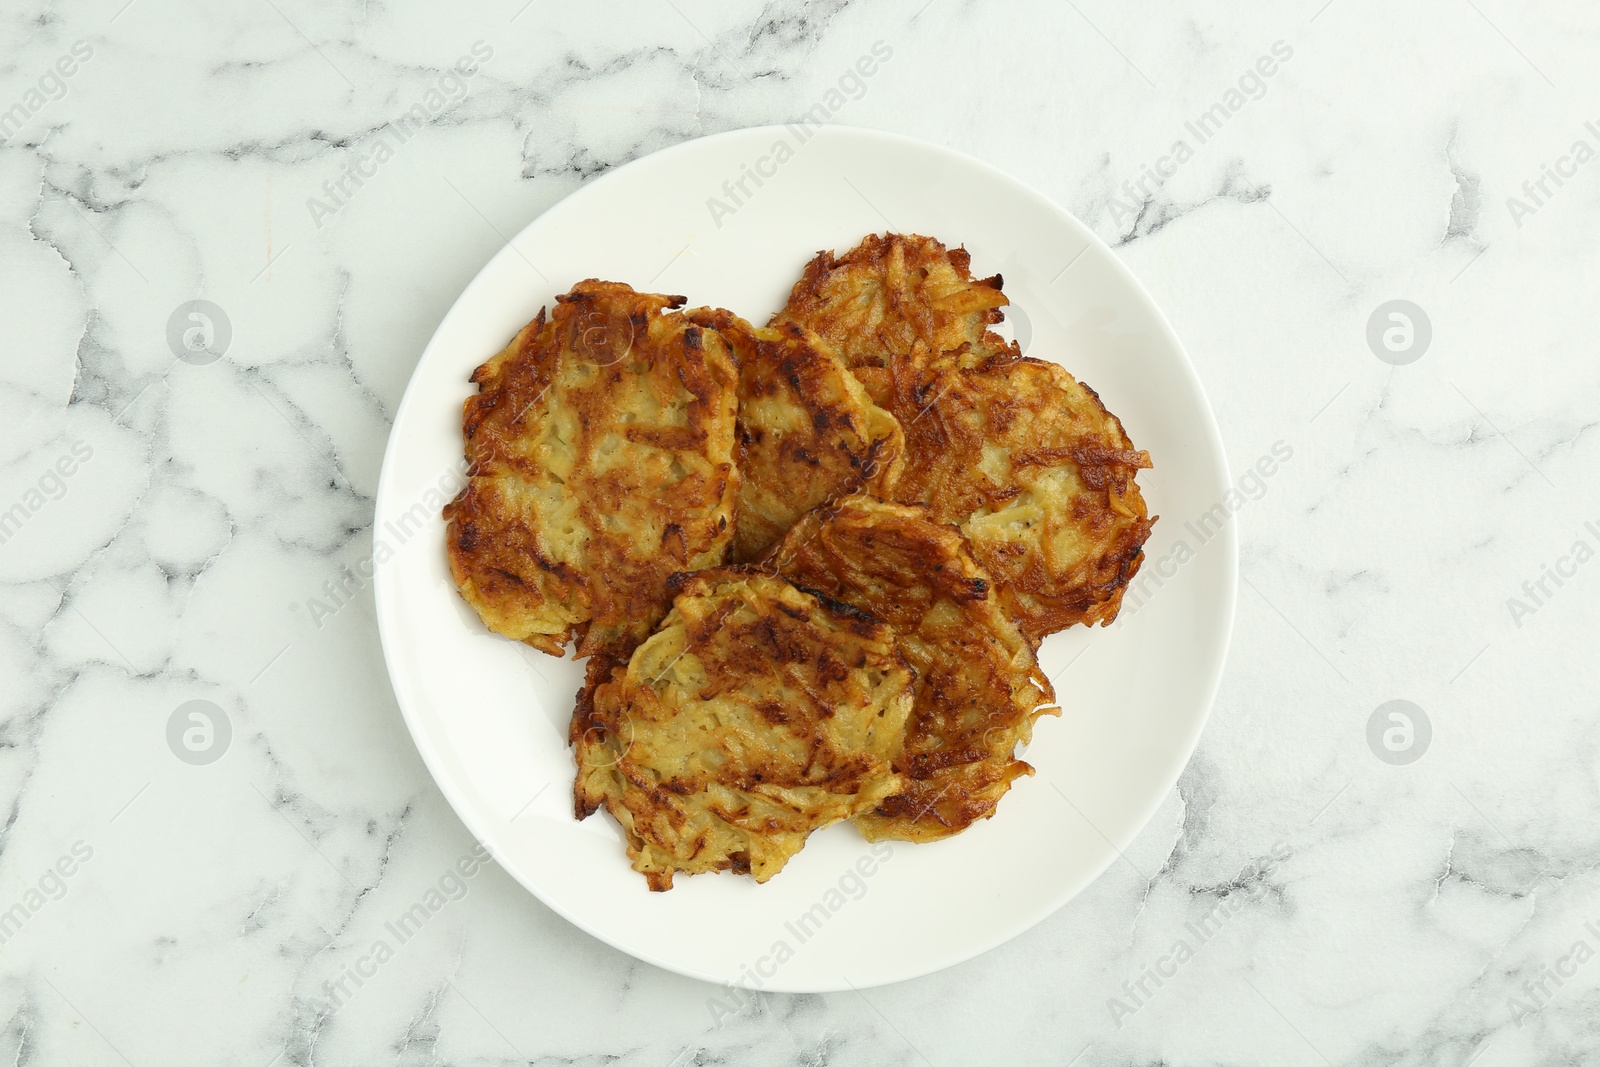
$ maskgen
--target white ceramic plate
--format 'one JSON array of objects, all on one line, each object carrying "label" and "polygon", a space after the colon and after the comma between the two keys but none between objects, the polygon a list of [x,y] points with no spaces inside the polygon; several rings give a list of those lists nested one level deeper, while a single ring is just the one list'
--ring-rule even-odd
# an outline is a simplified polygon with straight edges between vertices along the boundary
[{"label": "white ceramic plate", "polygon": [[[937,146],[865,130],[831,127],[811,134],[777,127],[741,130],[677,145],[593,180],[530,224],[480,272],[445,317],[419,363],[395,419],[380,482],[375,529],[377,614],[394,691],[424,760],[460,817],[512,875],[569,921],[635,957],[694,977],[782,991],[825,991],[905,980],[971,958],[1027,930],[1073,897],[1118,857],[1174,786],[1205,721],[1223,666],[1235,599],[1238,549],[1231,523],[1203,543],[1185,523],[1207,514],[1230,488],[1220,437],[1201,386],[1174,333],[1145,291],[1106,246],[1061,207],[990,167]],[[731,309],[758,323],[781,305],[808,258],[823,247],[843,252],[867,233],[888,229],[930,235],[970,250],[978,276],[1003,272],[1010,327],[1031,356],[1059,361],[1096,389],[1156,465],[1139,478],[1157,522],[1139,584],[1113,628],[1056,634],[1040,652],[1066,713],[1040,721],[1027,757],[1038,773],[1017,783],[991,819],[944,843],[869,847],[848,823],[821,832],[766,886],[729,874],[679,878],[673,891],[653,895],[626,861],[618,827],[603,813],[577,823],[569,803],[573,769],[565,734],[581,669],[488,633],[451,586],[438,508],[460,483],[461,409],[471,371],[571,284],[592,275]]]}]

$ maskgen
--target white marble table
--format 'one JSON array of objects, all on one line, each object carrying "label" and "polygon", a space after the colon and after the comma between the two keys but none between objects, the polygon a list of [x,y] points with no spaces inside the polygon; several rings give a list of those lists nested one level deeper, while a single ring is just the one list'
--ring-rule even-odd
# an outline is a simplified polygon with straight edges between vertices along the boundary
[{"label": "white marble table", "polygon": [[[1600,221],[1600,19],[1589,4],[1446,0],[1414,7],[1350,0],[1271,6],[894,0],[588,4],[496,0],[467,15],[411,4],[122,0],[63,5],[16,0],[0,22],[0,723],[0,1058],[20,1064],[639,1064],[1518,1065],[1600,1061],[1600,662],[1599,372],[1593,238]],[[387,687],[366,583],[341,571],[368,551],[375,481],[391,415],[423,344],[459,290],[511,232],[594,174],[700,133],[797,118],[879,41],[893,54],[831,120],[898,131],[973,153],[1049,193],[1111,241],[1169,314],[1208,385],[1242,489],[1243,585],[1228,672],[1207,733],[1172,798],[1119,864],[1055,917],[995,952],[940,974],[859,995],[769,996],[716,1027],[706,986],[633,961],[559,920],[491,864],[458,881],[445,873],[475,846],[424,771]],[[381,930],[432,891],[445,903],[382,963],[363,962]],[[1268,480],[1247,474],[1278,443],[1293,453]],[[193,327],[221,357],[173,358]],[[1407,721],[1371,718],[1392,699],[1423,709]],[[1394,299],[1422,309],[1404,320],[1370,319]]]}]

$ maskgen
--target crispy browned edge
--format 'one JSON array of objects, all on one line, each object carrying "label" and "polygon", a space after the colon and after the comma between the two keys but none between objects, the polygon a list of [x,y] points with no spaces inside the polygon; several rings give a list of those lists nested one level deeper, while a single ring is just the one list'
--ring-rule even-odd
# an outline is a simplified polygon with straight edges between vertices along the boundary
[{"label": "crispy browned edge", "polygon": [[[971,270],[971,257],[964,247],[949,248],[935,238],[889,232],[866,235],[853,249],[838,257],[829,250],[820,251],[808,262],[785,307],[774,316],[774,321],[796,321],[816,331],[838,349],[852,368],[886,364],[891,353],[910,354],[919,342],[935,353],[955,351],[964,345],[977,356],[1005,351],[1009,344],[989,328],[1003,321],[1002,307],[1010,302],[1002,291],[1003,275],[975,279]],[[868,342],[852,335],[845,328],[846,317],[857,309],[847,305],[842,308],[827,294],[835,275],[842,271],[881,275],[886,279],[885,301],[894,315]],[[922,275],[941,261],[949,264],[969,290],[964,300],[939,308],[886,287],[897,280],[908,289],[911,275]]]},{"label": "crispy browned edge", "polygon": [[[1016,742],[1027,739],[1038,716],[1059,713],[1053,688],[1034,660],[1034,646],[1014,624],[995,594],[995,586],[957,527],[935,520],[925,506],[890,503],[856,494],[814,510],[759,559],[744,569],[784,575],[800,587],[851,605],[890,624],[917,676],[906,739],[894,768],[906,778],[905,788],[856,821],[869,838],[926,841],[950,836],[991,815],[1014,780],[1033,771],[1013,754]],[[945,600],[959,610],[959,623],[929,623],[929,611]],[[981,730],[963,729],[959,724],[975,708],[984,708]],[[1020,656],[1020,671],[1011,661]]]},{"label": "crispy browned edge", "polygon": [[[756,577],[776,580],[813,598],[821,610],[855,635],[892,642],[892,632],[885,623],[868,613],[816,590],[803,587],[772,571],[743,565],[675,573],[669,581],[673,595],[698,593],[725,577],[743,578]],[[595,735],[590,743],[604,745],[620,726],[611,713],[611,701],[603,697],[597,701],[591,698],[581,725],[577,716],[573,719],[571,741],[575,748],[587,733]],[[606,807],[609,811],[617,801],[611,795],[585,793],[581,774],[573,784],[574,812],[579,821]],[[609,692],[611,687],[625,684],[629,656],[618,662],[613,659],[602,678],[591,675],[591,689]],[[643,872],[651,892],[663,892],[672,889],[674,870]],[[711,869],[751,874],[748,854],[734,853]],[[769,639],[775,639],[774,622],[781,626],[783,621],[763,617],[745,627],[753,632],[759,631]],[[854,777],[846,781],[858,780],[868,770],[863,759],[854,759],[836,773]],[[659,806],[667,806],[672,789],[670,785],[654,786],[651,799]],[[780,769],[771,766],[757,780],[776,784],[784,780]],[[892,653],[898,665],[911,674],[911,669],[897,649]],[[796,621],[804,617],[780,605],[776,611]],[[707,689],[720,689],[719,674],[708,677]],[[760,647],[759,639],[744,642],[750,648]],[[738,675],[738,668],[727,668],[723,673]],[[829,714],[825,709],[818,709],[819,716]]]},{"label": "crispy browned edge", "polygon": [[[906,436],[906,467],[893,499],[917,504],[930,498],[916,488],[918,468],[948,445],[941,419],[923,417],[941,398],[934,363],[992,374],[1016,363],[1055,366],[1028,356],[988,328],[1003,321],[1003,277],[973,278],[969,252],[921,235],[870,234],[842,257],[822,250],[809,262],[774,322],[794,321],[813,329],[839,348],[875,399],[900,421]],[[1067,591],[1053,591],[1047,575],[1000,581],[1000,594],[1035,648],[1049,634],[1079,624],[1108,626],[1118,615],[1126,589],[1140,568],[1153,522],[1135,480],[1136,471],[1151,466],[1148,453],[1134,449],[1119,419],[1107,409],[1095,389],[1074,378],[1115,431],[1120,447],[1110,448],[1096,442],[1080,443],[1067,452],[1088,487],[1104,493],[1114,488],[1130,507],[1132,521],[1109,537],[1090,576]],[[892,314],[867,341],[846,326],[857,308],[829,293],[840,271],[842,285],[854,276],[884,277],[882,299]],[[937,309],[920,300],[911,276],[931,270],[942,258],[971,292],[971,297]],[[985,495],[987,507],[999,503],[1000,492]],[[960,521],[960,515],[941,514],[942,519]],[[985,560],[1001,571],[1000,560]],[[905,292],[893,291],[896,278]]]},{"label": "crispy browned edge", "polygon": [[[972,379],[996,381],[992,403],[1000,409],[1034,398],[1004,389],[1004,375],[1017,371],[1067,377],[1080,387],[1104,423],[1111,445],[1097,434],[1067,442],[1041,442],[1031,458],[1047,461],[1070,460],[1095,498],[1080,497],[1074,523],[1094,522],[1108,529],[1089,531],[1101,548],[1092,559],[1082,561],[1089,571],[1062,588],[1064,573],[1009,573],[1004,561],[976,549],[979,560],[996,573],[1000,594],[1008,610],[1035,648],[1048,635],[1078,624],[1108,626],[1118,614],[1124,594],[1143,562],[1143,549],[1154,523],[1136,480],[1137,471],[1151,467],[1149,453],[1134,448],[1119,419],[1107,409],[1096,391],[1056,364],[1006,351],[950,372]],[[894,396],[887,403],[907,431],[907,463],[894,496],[903,503],[924,503],[949,494],[976,497],[978,504],[962,509],[969,515],[982,508],[996,509],[1011,500],[1012,487],[1000,486],[984,491],[980,482],[961,477],[968,464],[951,469],[942,480],[933,475],[938,462],[953,447],[951,422],[937,417],[905,417],[909,410],[921,411],[944,400],[939,374],[914,356],[896,357],[887,368],[864,369],[861,373],[887,380],[886,387]],[[960,523],[965,516],[935,509],[937,519]],[[959,443],[969,452],[982,448],[982,440]]]},{"label": "crispy browned edge", "polygon": [[[564,583],[561,591],[592,598],[594,591],[573,568],[542,558],[527,544],[490,543],[478,526],[492,528],[507,517],[482,512],[472,479],[500,465],[516,467],[501,438],[514,434],[554,379],[565,345],[591,343],[580,314],[589,313],[628,322],[633,336],[628,344],[651,343],[650,330],[666,318],[662,312],[684,305],[685,296],[640,293],[623,284],[587,279],[558,297],[553,315],[544,308],[503,350],[475,370],[470,380],[480,388],[463,404],[463,432],[468,463],[468,485],[443,510],[448,523],[446,547],[451,573],[464,598],[477,609],[466,583],[485,578],[485,596],[530,597],[530,610],[543,603],[544,592],[535,584],[542,574]],[[586,683],[578,695],[575,719],[583,715],[595,682],[628,657],[666,612],[671,596],[666,584],[673,570],[660,568],[659,579],[617,583],[604,588],[600,615],[570,626],[561,634],[532,634],[522,640],[548,654],[561,657],[569,640],[577,637],[577,656],[588,656]],[[736,360],[730,347],[726,381],[719,381],[703,356],[703,328],[677,316],[682,326],[668,324],[673,338],[682,340],[676,378],[693,398],[692,407],[706,409],[719,393],[736,391]],[[724,494],[731,503],[737,492],[737,466],[729,470]],[[726,561],[732,531],[714,537],[723,541],[722,561]]]}]

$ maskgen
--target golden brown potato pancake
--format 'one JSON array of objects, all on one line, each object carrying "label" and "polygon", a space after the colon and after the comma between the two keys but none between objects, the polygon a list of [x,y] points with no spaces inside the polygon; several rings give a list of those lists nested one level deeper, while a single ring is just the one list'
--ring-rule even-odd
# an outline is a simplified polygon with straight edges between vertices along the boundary
[{"label": "golden brown potato pancake", "polygon": [[893,494],[898,501],[926,505],[935,519],[958,524],[973,546],[973,555],[998,581],[1003,604],[1033,644],[1070,625],[1109,624],[1116,616],[1128,583],[1138,571],[1153,521],[1133,476],[1150,465],[1150,454],[1135,449],[1116,418],[1090,389],[1057,364],[1002,354],[968,368],[947,360],[894,360],[894,366],[873,371],[891,397],[890,407],[906,427],[906,467]]},{"label": "golden brown potato pancake", "polygon": [[776,321],[794,321],[814,330],[839,349],[874,400],[899,420],[906,436],[906,465],[891,495],[898,502],[927,504],[936,520],[957,523],[970,540],[975,557],[998,582],[1004,604],[1036,647],[1044,636],[1076,624],[1108,624],[1118,612],[1125,587],[1137,571],[1152,522],[1134,476],[1151,465],[1092,389],[1055,364],[1024,357],[988,327],[1001,320],[1001,278],[973,279],[967,253],[925,237],[870,236],[842,258],[823,252],[810,264]]},{"label": "golden brown potato pancake", "polygon": [[547,320],[544,310],[499,353],[473,372],[480,391],[465,402],[463,422],[470,476],[467,487],[446,508],[450,570],[463,596],[492,630],[559,657],[570,637],[579,636],[579,656],[606,651],[611,662],[624,658],[669,609],[668,576],[725,562],[731,541],[738,482],[736,447],[737,365],[723,337],[669,310],[683,305],[684,297],[637,293],[626,285],[589,279],[559,298]]},{"label": "golden brown potato pancake", "polygon": [[1029,741],[1034,721],[1042,714],[1057,712],[1052,688],[1037,666],[1033,649],[1004,611],[990,581],[955,527],[929,520],[927,508],[886,503],[858,494],[810,513],[754,567],[774,569],[801,587],[809,587],[887,622],[895,631],[903,655],[916,672],[913,709],[893,766],[905,779],[904,787],[855,820],[868,840],[890,838],[923,842],[949,836],[990,815],[1013,781],[1032,769],[1014,756],[1017,745]]},{"label": "golden brown potato pancake", "polygon": [[1004,318],[999,309],[1010,302],[1001,290],[1002,276],[974,279],[968,254],[963,248],[949,249],[935,239],[915,235],[873,234],[841,258],[822,251],[808,265],[793,289],[787,306],[774,319],[796,322],[818,333],[840,353],[851,368],[887,365],[892,355],[910,355],[919,345],[936,354],[964,350],[978,357],[1005,350],[1006,342],[988,328]]},{"label": "golden brown potato pancake", "polygon": [[732,346],[740,365],[738,434],[741,477],[733,561],[750,561],[785,533],[803,514],[826,501],[862,489],[881,496],[892,487],[901,467],[904,437],[896,420],[873,403],[833,349],[809,330],[788,322],[773,328],[757,328],[727,310],[704,308],[684,313],[694,322],[719,332]]},{"label": "golden brown potato pancake", "polygon": [[1003,605],[1035,647],[1046,635],[1077,624],[1107,624],[1116,616],[1126,587],[1138,570],[1153,521],[1134,478],[1138,470],[1150,467],[1149,454],[1133,448],[1119,421],[1101,403],[1096,393],[1056,364],[1003,353],[966,367],[952,354],[936,360],[925,355],[893,359],[891,366],[857,372],[874,377],[889,398],[888,408],[900,418],[907,434],[907,464],[893,495],[898,502],[926,504],[935,520],[956,523],[971,543],[973,554],[998,583]]},{"label": "golden brown potato pancake", "polygon": [[889,762],[911,707],[911,672],[897,653],[889,627],[859,611],[806,592],[775,576],[710,569],[677,577],[678,596],[658,631],[636,649],[627,665],[598,686],[576,742],[575,809],[581,819],[605,805],[624,830],[628,855],[654,891],[671,889],[674,872],[736,871],[764,882],[778,872],[815,830],[869,810],[901,785]]}]

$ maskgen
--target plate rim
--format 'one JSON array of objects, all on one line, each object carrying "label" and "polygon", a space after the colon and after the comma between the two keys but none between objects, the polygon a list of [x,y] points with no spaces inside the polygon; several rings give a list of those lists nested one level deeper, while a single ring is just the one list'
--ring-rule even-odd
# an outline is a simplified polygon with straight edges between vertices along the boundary
[{"label": "plate rim", "polygon": [[[896,984],[943,971],[983,955],[1031,931],[1095,883],[1148,826],[1189,765],[1213,710],[1231,653],[1240,583],[1238,515],[1220,531],[1223,592],[1220,645],[1205,681],[1202,706],[1180,748],[1175,750],[1169,784],[1151,796],[1120,840],[1104,836],[1112,850],[1084,869],[1088,872],[1077,889],[1049,893],[1043,905],[1029,911],[1012,928],[976,941],[933,967],[912,965],[857,984],[841,976],[837,982],[784,983],[781,973],[760,988],[762,992],[828,993]],[[720,987],[724,979],[657,956],[613,938],[549,899],[500,859],[480,827],[475,805],[466,801],[465,786],[448,773],[430,735],[420,727],[408,684],[404,693],[396,673],[397,650],[388,607],[393,593],[389,567],[379,564],[373,578],[376,621],[388,681],[412,741],[432,779],[458,819],[506,873],[541,904],[578,929],[626,955],[677,974]],[[1232,485],[1225,444],[1210,397],[1190,355],[1159,303],[1112,247],[1069,210],[1028,183],[979,158],[938,143],[890,131],[833,123],[816,130],[811,136],[886,142],[933,153],[970,168],[1034,201],[1105,252],[1112,269],[1150,311],[1164,341],[1179,355],[1181,368],[1201,402],[1214,455],[1217,484]],[[638,157],[590,179],[534,215],[481,266],[439,320],[414,365],[395,411],[379,472],[370,536],[374,554],[386,505],[393,491],[396,432],[418,396],[419,371],[464,305],[502,259],[515,255],[522,237],[551,212],[597,196],[618,176],[648,161],[693,150],[710,142],[783,133],[788,126],[765,124],[721,131],[681,141]]]}]

